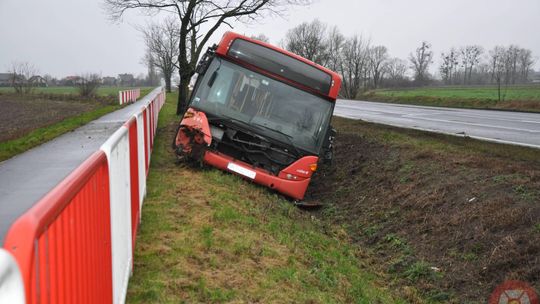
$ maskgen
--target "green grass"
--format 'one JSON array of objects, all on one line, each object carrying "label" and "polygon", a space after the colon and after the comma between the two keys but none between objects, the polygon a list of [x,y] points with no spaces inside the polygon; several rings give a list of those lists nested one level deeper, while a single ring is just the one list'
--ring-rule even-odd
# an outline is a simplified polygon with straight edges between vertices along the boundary
[{"label": "green grass", "polygon": [[165,106],[161,113],[148,182],[148,191],[142,212],[142,219],[134,255],[134,273],[129,286],[127,303],[220,303],[224,302],[291,303],[401,303],[405,301],[395,299],[382,282],[362,260],[360,250],[349,243],[349,238],[340,227],[325,225],[279,196],[230,174],[215,169],[175,164],[175,158],[169,146],[177,121],[174,111],[176,94],[169,94]]},{"label": "green grass", "polygon": [[[445,87],[423,88],[396,90],[383,90],[377,91],[377,94],[385,96],[404,97],[411,97],[422,96],[446,98],[467,99],[475,99],[498,100],[498,95],[497,88],[493,86],[485,86],[481,87]],[[540,86],[512,86],[507,89],[506,100],[533,100],[540,101]]]},{"label": "green grass", "polygon": [[456,107],[475,108],[504,109],[535,111],[540,111],[540,86],[536,85],[531,85],[527,86],[510,86],[506,89],[502,89],[501,94],[504,94],[504,100],[498,102],[498,92],[496,86],[442,87],[428,87],[414,88],[392,89],[382,89],[368,92],[359,98],[364,99],[378,101],[385,101],[409,104]]},{"label": "green grass", "polygon": [[[50,87],[36,88],[33,93],[56,94],[78,94],[77,88],[71,87],[60,86],[58,87]],[[118,96],[118,92],[122,90],[128,90],[134,88],[126,87],[110,87],[104,86],[99,88],[97,94],[101,96],[107,96],[109,95]],[[11,93],[15,92],[13,88],[9,87],[0,87],[0,92]],[[153,89],[149,87],[141,87],[141,96],[143,96]]]},{"label": "green grass", "polygon": [[107,105],[89,112],[87,112],[77,116],[68,118],[49,126],[37,129],[19,138],[3,142],[0,142],[0,161],[8,159],[16,155],[32,148],[83,125],[104,115],[120,108],[120,106]]}]

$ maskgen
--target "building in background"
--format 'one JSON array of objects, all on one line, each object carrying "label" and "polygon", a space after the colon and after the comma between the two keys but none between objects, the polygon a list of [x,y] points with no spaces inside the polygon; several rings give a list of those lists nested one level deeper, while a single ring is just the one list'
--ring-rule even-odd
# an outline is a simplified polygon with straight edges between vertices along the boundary
[{"label": "building in background", "polygon": [[102,78],[102,84],[105,86],[116,86],[118,81],[117,82],[117,78],[108,76]]},{"label": "building in background", "polygon": [[135,84],[135,77],[131,74],[126,73],[124,74],[119,74],[118,77],[118,85],[121,86],[134,86]]},{"label": "building in background", "polygon": [[0,87],[8,87],[12,85],[12,74],[10,73],[0,73]]}]

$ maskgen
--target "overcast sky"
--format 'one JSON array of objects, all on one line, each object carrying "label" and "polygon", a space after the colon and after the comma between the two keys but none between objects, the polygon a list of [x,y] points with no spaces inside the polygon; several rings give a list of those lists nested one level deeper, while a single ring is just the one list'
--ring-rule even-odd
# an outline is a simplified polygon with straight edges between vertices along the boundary
[{"label": "overcast sky", "polygon": [[[540,0],[317,0],[310,7],[291,7],[285,18],[269,17],[249,26],[237,24],[234,30],[249,35],[263,33],[269,37],[272,43],[278,43],[289,29],[300,23],[317,18],[330,25],[337,25],[345,35],[361,34],[370,38],[373,43],[387,46],[392,56],[404,58],[424,40],[432,42],[436,61],[440,59],[440,52],[455,46],[478,44],[489,50],[496,45],[516,44],[532,50],[537,60],[540,55]],[[128,13],[121,24],[110,23],[104,11],[100,0],[0,0],[0,72],[7,71],[12,61],[28,61],[37,66],[41,74],[50,74],[57,77],[92,72],[97,72],[105,76],[128,72],[136,75],[145,72],[145,68],[140,62],[145,48],[141,36],[135,28],[136,24],[145,24],[150,18],[135,12]],[[217,43],[226,27],[212,38]],[[536,69],[540,69],[540,63],[536,62]]]}]

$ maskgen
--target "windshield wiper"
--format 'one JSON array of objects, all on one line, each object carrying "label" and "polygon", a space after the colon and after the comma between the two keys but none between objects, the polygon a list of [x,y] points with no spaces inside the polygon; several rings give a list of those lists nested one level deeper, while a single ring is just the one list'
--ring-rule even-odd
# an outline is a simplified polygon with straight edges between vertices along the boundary
[{"label": "windshield wiper", "polygon": [[251,122],[251,125],[253,125],[264,128],[264,129],[269,130],[275,133],[277,133],[283,136],[286,140],[288,145],[293,148],[293,149],[297,156],[298,157],[302,156],[302,154],[294,144],[291,139],[293,138],[292,136],[281,131],[274,129],[268,127],[262,124]]}]

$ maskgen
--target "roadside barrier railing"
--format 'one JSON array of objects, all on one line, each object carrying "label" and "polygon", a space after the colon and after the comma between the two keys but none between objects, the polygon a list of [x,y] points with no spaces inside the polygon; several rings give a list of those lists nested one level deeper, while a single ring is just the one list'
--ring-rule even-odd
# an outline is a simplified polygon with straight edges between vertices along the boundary
[{"label": "roadside barrier railing", "polygon": [[120,91],[119,92],[119,103],[120,105],[128,103],[135,102],[140,96],[140,88],[138,88],[136,89]]},{"label": "roadside barrier railing", "polygon": [[25,304],[25,298],[22,278],[19,269],[15,260],[10,253],[0,247],[0,298],[2,302],[16,304]]},{"label": "roadside barrier railing", "polygon": [[146,192],[146,183],[159,112],[165,101],[165,92],[156,90],[148,101],[94,153],[61,182],[12,224],[5,239],[4,250],[0,249],[0,303],[33,303],[124,303],[133,263],[133,252],[144,199]]},{"label": "roadside barrier railing", "polygon": [[107,156],[109,169],[110,199],[111,236],[112,242],[112,257],[113,303],[122,303],[127,291],[127,287],[132,264],[132,245],[131,222],[131,202],[130,175],[129,142],[128,130],[123,125],[102,145],[101,149]]},{"label": "roadside barrier railing", "polygon": [[112,297],[110,214],[109,189],[109,172],[106,155],[102,152],[96,152],[82,164],[13,224],[8,232],[4,246],[16,259],[23,278],[27,303],[74,303],[83,297],[94,303],[103,303]]}]

